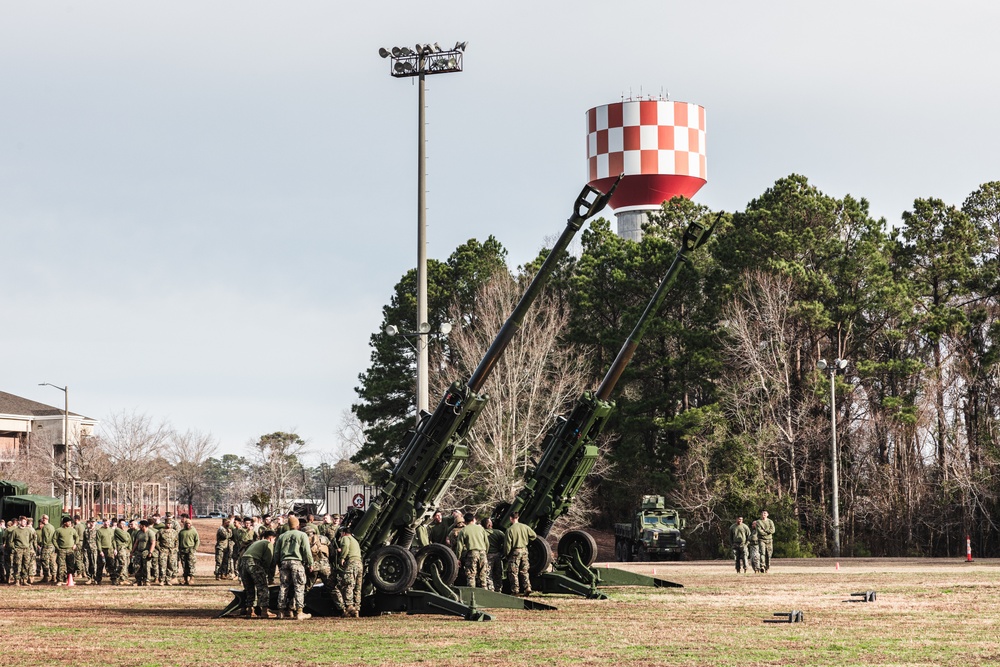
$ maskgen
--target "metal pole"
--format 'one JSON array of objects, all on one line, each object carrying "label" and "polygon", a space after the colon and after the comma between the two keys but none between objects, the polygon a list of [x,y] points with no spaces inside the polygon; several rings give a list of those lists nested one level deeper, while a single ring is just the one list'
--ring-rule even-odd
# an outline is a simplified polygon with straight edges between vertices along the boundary
[{"label": "metal pole", "polygon": [[[425,125],[425,88],[424,57],[421,53],[419,59],[418,100],[418,184],[417,274],[417,332],[421,332],[421,326],[427,322],[428,315],[427,292],[426,223],[426,202],[425,198],[426,180]],[[429,410],[428,383],[428,343],[426,335],[417,335],[417,421],[419,422],[421,412]]]},{"label": "metal pole", "polygon": [[72,514],[73,509],[72,498],[73,494],[69,489],[69,472],[70,448],[68,426],[68,385],[63,388],[64,394],[64,434],[65,458],[65,474],[64,487],[69,494],[69,513]]},{"label": "metal pole", "polygon": [[837,431],[835,393],[835,383],[837,360],[832,364],[830,377],[831,383],[831,448],[832,470],[832,502],[833,532],[833,550],[835,559],[840,557],[839,499],[837,440]]}]

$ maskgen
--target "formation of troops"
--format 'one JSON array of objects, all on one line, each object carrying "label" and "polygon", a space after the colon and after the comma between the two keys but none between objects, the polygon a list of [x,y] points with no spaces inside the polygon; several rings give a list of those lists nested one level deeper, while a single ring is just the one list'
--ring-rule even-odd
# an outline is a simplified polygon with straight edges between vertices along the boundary
[{"label": "formation of troops", "polygon": [[[0,524],[0,581],[19,587],[36,584],[67,585],[72,577],[86,585],[149,586],[191,585],[196,572],[196,555],[201,541],[187,514],[176,518],[168,513],[140,520],[64,518],[58,528],[44,515],[36,529],[28,516]],[[274,517],[224,517],[215,534],[215,580],[240,580],[244,588],[242,616],[306,620],[304,594],[319,582],[332,599],[334,608],[346,618],[359,616],[364,569],[360,545],[338,516],[326,515],[316,521],[311,515],[301,519],[292,514]],[[414,549],[433,543],[448,546],[460,562],[467,585],[500,591],[506,575],[512,595],[529,595],[528,544],[537,537],[532,528],[519,522],[516,513],[504,530],[493,527],[491,520],[455,510],[447,518],[436,512],[430,524],[418,530]],[[276,615],[269,611],[270,587],[277,580],[279,584]]]},{"label": "formation of troops", "polygon": [[[148,520],[100,519],[63,518],[60,527],[55,527],[46,514],[42,516],[36,530],[31,519],[23,516],[0,525],[0,581],[17,586],[29,586],[35,583],[65,586],[73,575],[83,584],[100,585],[106,579],[113,585],[168,586],[180,583],[190,586],[194,573],[197,548],[200,544],[199,536],[186,515],[177,520],[169,512],[165,516],[155,515]],[[182,578],[178,582],[178,567]]]},{"label": "formation of troops", "polygon": [[767,573],[770,567],[773,550],[773,538],[775,527],[773,520],[768,518],[767,510],[761,512],[760,518],[752,522],[749,526],[745,524],[743,517],[738,517],[736,522],[730,528],[730,539],[734,555],[736,572],[746,574],[748,562],[754,573]]}]

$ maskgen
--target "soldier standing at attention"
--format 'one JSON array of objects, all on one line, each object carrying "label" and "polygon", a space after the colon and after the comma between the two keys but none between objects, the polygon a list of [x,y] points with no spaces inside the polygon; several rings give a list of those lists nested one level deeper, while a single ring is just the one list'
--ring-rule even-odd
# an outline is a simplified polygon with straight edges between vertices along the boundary
[{"label": "soldier standing at attention", "polygon": [[55,528],[49,521],[48,515],[43,515],[40,521],[38,533],[38,537],[41,547],[41,560],[40,573],[42,576],[41,583],[51,582],[56,583],[56,560],[54,540]]},{"label": "soldier standing at attention", "polygon": [[98,550],[95,569],[95,583],[100,586],[106,569],[110,577],[114,580],[114,528],[111,521],[109,520],[95,531],[97,551]]},{"label": "soldier standing at attention", "polygon": [[149,564],[155,544],[154,533],[150,531],[148,520],[141,520],[139,524],[139,530],[133,538],[132,553],[132,561],[136,586],[149,586],[150,568]]},{"label": "soldier standing at attention", "polygon": [[492,518],[486,518],[483,524],[488,536],[489,546],[487,554],[487,588],[498,592],[502,590],[503,572],[503,553],[506,534],[500,529],[493,528]]},{"label": "soldier standing at attention", "polygon": [[90,518],[86,522],[81,542],[83,567],[83,572],[87,578],[89,584],[94,584],[96,581],[96,575],[98,555],[97,534],[97,530],[94,519]]},{"label": "soldier standing at attention", "polygon": [[124,519],[120,519],[117,527],[114,532],[114,537],[113,541],[115,557],[113,569],[111,573],[112,577],[112,585],[132,585],[128,580],[128,567],[133,543],[132,536],[127,527],[128,525]]},{"label": "soldier standing at attention", "polygon": [[760,572],[760,563],[759,536],[757,530],[757,520],[755,520],[751,523],[750,530],[750,537],[748,543],[749,555],[749,559],[751,567],[755,573]]},{"label": "soldier standing at attention", "polygon": [[174,585],[177,568],[178,531],[174,530],[171,521],[163,524],[157,535],[157,551],[161,586]]},{"label": "soldier standing at attention", "polygon": [[769,571],[771,557],[773,550],[773,535],[775,531],[775,526],[773,521],[768,518],[768,511],[762,510],[760,519],[756,521],[759,540],[760,558],[760,571],[765,573]]},{"label": "soldier standing at attention", "polygon": [[232,532],[230,519],[227,517],[222,520],[222,524],[217,531],[216,537],[215,556],[215,579],[218,580],[230,576],[230,566],[232,550]]},{"label": "soldier standing at attention", "polygon": [[56,585],[61,586],[66,585],[68,574],[74,569],[75,563],[74,553],[77,549],[79,539],[78,532],[72,527],[70,518],[63,519],[61,528],[55,530],[54,543],[57,553],[57,564]]},{"label": "soldier standing at attention", "polygon": [[280,576],[280,585],[278,601],[278,618],[294,618],[301,621],[312,617],[303,611],[306,579],[306,567],[311,567],[313,563],[312,556],[307,535],[298,529],[299,522],[297,517],[290,515],[287,523],[288,529],[279,536],[275,544],[275,553],[279,562]]},{"label": "soldier standing at attention", "polygon": [[341,594],[346,605],[345,616],[354,618],[358,617],[361,604],[361,596],[363,581],[363,568],[360,544],[353,536],[351,527],[344,527],[341,531],[342,536],[339,543],[340,565],[342,570],[341,587]]},{"label": "soldier standing at attention", "polygon": [[467,512],[464,516],[465,526],[459,532],[456,538],[457,549],[456,554],[461,560],[466,579],[467,585],[471,587],[488,588],[488,568],[487,553],[489,549],[489,537],[485,529],[477,523],[475,514]]},{"label": "soldier standing at attention", "polygon": [[512,596],[520,594],[527,596],[531,594],[531,587],[529,573],[528,544],[537,537],[533,529],[529,526],[519,523],[519,513],[514,512],[510,518],[510,526],[506,529],[505,550],[508,555],[508,576],[510,583]]},{"label": "soldier standing at attention", "polygon": [[18,525],[10,530],[7,538],[12,557],[11,568],[11,575],[16,586],[31,585],[34,566],[34,553],[35,533],[28,525],[28,519],[23,516],[19,516]]},{"label": "soldier standing at attention", "polygon": [[735,523],[730,526],[730,533],[731,543],[735,559],[736,573],[746,573],[747,569],[747,541],[749,540],[751,531],[745,523],[741,515]]},{"label": "soldier standing at attention", "polygon": [[274,531],[266,530],[262,533],[262,538],[252,543],[241,556],[239,571],[244,588],[244,606],[243,615],[248,619],[255,610],[258,618],[270,618],[269,603],[268,572],[272,571],[273,554],[276,537]]},{"label": "soldier standing at attention", "polygon": [[183,572],[183,585],[191,585],[196,569],[197,549],[200,544],[200,538],[197,532],[192,526],[192,520],[186,517],[183,521],[183,528],[178,534],[178,553]]}]

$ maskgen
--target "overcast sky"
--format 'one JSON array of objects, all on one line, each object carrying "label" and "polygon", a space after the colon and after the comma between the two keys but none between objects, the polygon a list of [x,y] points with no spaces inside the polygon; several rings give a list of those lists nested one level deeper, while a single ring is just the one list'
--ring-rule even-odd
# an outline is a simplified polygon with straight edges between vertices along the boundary
[{"label": "overcast sky", "polygon": [[0,390],[61,407],[62,393],[38,382],[70,385],[70,410],[100,419],[124,409],[217,436],[221,452],[242,453],[247,441],[266,432],[295,429],[317,453],[335,447],[337,426],[369,357],[368,341],[399,277],[415,264],[417,88],[411,79],[393,79],[378,47],[468,41],[464,73],[428,77],[429,256],[443,260],[460,242],[493,234],[509,249],[511,264],[524,263],[561,229],[586,178],[586,110],[631,95],[669,93],[671,99],[701,104],[707,109],[708,182],[695,199],[715,209],[738,210],[788,173],[802,173],[829,195],[866,197],[874,214],[895,223],[917,197],[938,197],[957,205],[982,182],[1000,179],[1000,90],[998,86],[1000,2],[692,2],[521,1],[444,3],[301,1],[32,2],[0,0],[0,237],[4,249],[0,282]]}]

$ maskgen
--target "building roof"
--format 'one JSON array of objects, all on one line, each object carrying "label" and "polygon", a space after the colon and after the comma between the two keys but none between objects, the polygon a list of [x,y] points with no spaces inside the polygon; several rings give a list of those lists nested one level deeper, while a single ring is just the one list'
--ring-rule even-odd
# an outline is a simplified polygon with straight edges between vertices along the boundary
[{"label": "building roof", "polygon": [[[0,414],[35,417],[56,416],[62,416],[64,412],[62,408],[54,407],[11,394],[6,392],[0,391]],[[71,412],[68,414],[90,420],[90,418]]]}]

